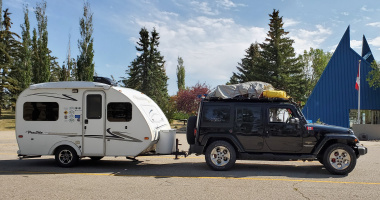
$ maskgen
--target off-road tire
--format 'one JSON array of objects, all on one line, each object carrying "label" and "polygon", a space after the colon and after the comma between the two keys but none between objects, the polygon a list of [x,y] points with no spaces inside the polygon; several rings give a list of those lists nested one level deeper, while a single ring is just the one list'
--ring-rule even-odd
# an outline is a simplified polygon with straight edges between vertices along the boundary
[{"label": "off-road tire", "polygon": [[77,153],[72,147],[68,146],[60,146],[55,152],[55,160],[57,165],[61,167],[65,167],[66,168],[75,166],[78,162],[79,161],[79,157],[77,154]]},{"label": "off-road tire", "polygon": [[196,126],[197,116],[192,116],[188,118],[187,124],[186,135],[188,144],[195,144],[195,139],[194,130]]},{"label": "off-road tire", "polygon": [[324,153],[323,159],[323,163],[326,169],[331,173],[337,175],[346,175],[352,171],[355,168],[357,159],[356,155],[353,149],[347,145],[342,143],[338,143],[332,145],[328,147]]},{"label": "off-road tire", "polygon": [[212,169],[218,171],[223,171],[231,169],[234,165],[236,161],[236,151],[232,145],[228,142],[222,140],[218,140],[210,144],[207,148],[205,154],[205,159],[208,166]]}]

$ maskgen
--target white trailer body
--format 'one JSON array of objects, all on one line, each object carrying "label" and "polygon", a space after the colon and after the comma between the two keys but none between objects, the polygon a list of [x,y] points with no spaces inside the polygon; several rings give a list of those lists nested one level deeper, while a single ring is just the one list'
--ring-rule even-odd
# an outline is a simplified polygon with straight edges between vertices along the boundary
[{"label": "white trailer body", "polygon": [[[135,157],[146,152],[154,150],[158,154],[172,154],[175,150],[175,130],[171,129],[169,122],[157,104],[146,95],[132,89],[112,86],[100,83],[86,82],[52,82],[32,85],[20,94],[16,106],[16,136],[19,148],[18,156],[56,155],[56,160],[66,155],[64,151],[59,155],[56,150],[63,146],[68,146],[75,150],[77,157],[87,157],[100,158],[104,156],[125,156]],[[166,134],[164,138],[160,140],[161,134]]]}]

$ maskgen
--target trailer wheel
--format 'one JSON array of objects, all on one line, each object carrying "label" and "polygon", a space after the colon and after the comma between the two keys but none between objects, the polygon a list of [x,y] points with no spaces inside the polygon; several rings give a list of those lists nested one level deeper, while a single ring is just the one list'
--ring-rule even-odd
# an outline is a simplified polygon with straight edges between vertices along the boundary
[{"label": "trailer wheel", "polygon": [[233,167],[236,161],[236,152],[233,146],[228,142],[220,140],[219,140],[212,143],[207,147],[205,155],[205,159],[208,166],[214,170],[221,171],[228,170]]},{"label": "trailer wheel", "polygon": [[70,167],[74,166],[78,163],[79,159],[79,158],[76,152],[72,147],[68,146],[60,146],[55,152],[55,160],[58,166],[63,167]]},{"label": "trailer wheel", "polygon": [[101,160],[103,157],[104,156],[93,156],[89,158],[92,160],[95,161]]},{"label": "trailer wheel", "polygon": [[338,143],[332,145],[328,147],[324,153],[323,159],[323,163],[325,167],[330,173],[338,175],[346,175],[352,171],[355,167],[357,158],[356,157],[354,150],[352,148],[345,144]]},{"label": "trailer wheel", "polygon": [[192,116],[188,118],[187,125],[186,133],[187,139],[188,144],[195,144],[195,139],[194,130],[196,126],[197,117],[196,116]]}]

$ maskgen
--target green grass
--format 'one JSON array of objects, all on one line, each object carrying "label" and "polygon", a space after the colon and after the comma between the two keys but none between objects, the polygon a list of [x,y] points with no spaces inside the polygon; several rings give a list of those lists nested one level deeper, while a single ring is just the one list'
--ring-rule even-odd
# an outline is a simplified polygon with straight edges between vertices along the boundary
[{"label": "green grass", "polygon": [[6,131],[15,130],[15,113],[14,111],[6,110],[2,110],[2,114],[0,120],[0,131]]}]

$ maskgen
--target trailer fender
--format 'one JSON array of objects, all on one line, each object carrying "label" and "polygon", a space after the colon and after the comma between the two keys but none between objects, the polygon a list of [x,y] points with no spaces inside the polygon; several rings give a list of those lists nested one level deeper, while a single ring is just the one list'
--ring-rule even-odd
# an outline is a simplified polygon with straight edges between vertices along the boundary
[{"label": "trailer fender", "polygon": [[48,154],[50,155],[54,155],[54,153],[55,149],[59,147],[60,146],[69,146],[73,148],[77,153],[77,155],[82,155],[81,151],[77,145],[70,141],[62,141],[55,143],[50,149]]}]

